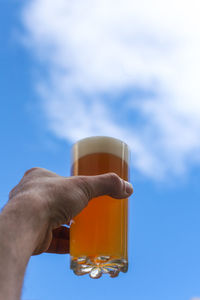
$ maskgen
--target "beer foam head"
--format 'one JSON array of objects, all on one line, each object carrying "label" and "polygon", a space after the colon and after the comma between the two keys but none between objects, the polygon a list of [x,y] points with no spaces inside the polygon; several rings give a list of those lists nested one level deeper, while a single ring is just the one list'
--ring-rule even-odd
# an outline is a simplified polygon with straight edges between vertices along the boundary
[{"label": "beer foam head", "polygon": [[129,153],[127,144],[117,139],[111,137],[101,136],[96,136],[94,137],[89,137],[81,140],[74,144],[72,149],[73,157],[73,161],[75,161],[82,157],[90,154],[99,153],[109,153],[111,154],[119,157],[128,163],[129,157]]}]

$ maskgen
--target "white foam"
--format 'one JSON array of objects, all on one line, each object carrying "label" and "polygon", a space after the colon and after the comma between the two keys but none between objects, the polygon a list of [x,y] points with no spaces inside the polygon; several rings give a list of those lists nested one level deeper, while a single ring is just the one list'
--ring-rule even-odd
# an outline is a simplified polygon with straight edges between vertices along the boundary
[{"label": "white foam", "polygon": [[108,153],[112,154],[121,158],[128,163],[129,161],[129,150],[127,144],[117,139],[111,137],[101,136],[95,136],[93,137],[89,137],[81,140],[74,144],[72,150],[73,158],[73,162],[86,155],[96,153]]}]

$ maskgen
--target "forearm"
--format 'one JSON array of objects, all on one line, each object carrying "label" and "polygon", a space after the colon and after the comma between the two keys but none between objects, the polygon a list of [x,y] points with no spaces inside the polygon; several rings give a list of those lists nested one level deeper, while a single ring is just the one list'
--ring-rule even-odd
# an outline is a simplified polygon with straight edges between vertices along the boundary
[{"label": "forearm", "polygon": [[2,241],[0,247],[0,300],[6,299],[11,300],[15,300],[20,298],[22,284],[23,282],[23,278],[26,266],[28,261],[27,257],[22,258],[17,255],[17,251],[15,254],[16,242],[10,234],[7,229],[11,226],[16,226],[13,224],[6,224],[6,223],[2,225],[1,218],[0,219],[0,240]]},{"label": "forearm", "polygon": [[7,205],[3,211],[0,215],[0,242],[1,240],[0,249],[0,300],[15,300],[20,299],[21,290],[23,282],[24,275],[28,261],[34,250],[35,245],[38,238],[38,233],[36,221],[31,219],[32,218],[31,214],[32,213],[28,214],[25,208],[26,214],[24,214],[24,208],[15,203],[11,205]]}]

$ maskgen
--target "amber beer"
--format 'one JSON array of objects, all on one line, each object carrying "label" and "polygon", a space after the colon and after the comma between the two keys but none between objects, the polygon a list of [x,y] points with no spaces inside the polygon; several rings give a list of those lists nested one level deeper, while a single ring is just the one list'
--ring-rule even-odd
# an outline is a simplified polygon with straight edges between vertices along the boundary
[{"label": "amber beer", "polygon": [[[112,277],[117,277],[120,271],[126,272],[128,268],[127,247],[128,204],[128,199],[115,199],[108,196],[101,196],[91,200],[86,208],[77,216],[73,219],[70,231],[70,244],[71,268],[76,275],[89,274],[91,278],[99,278],[103,273],[107,273]],[[128,181],[128,147],[124,142],[110,137],[91,137],[79,141],[74,146],[72,152],[73,156],[72,167],[72,175],[96,175],[110,172],[114,172],[124,179]]]}]

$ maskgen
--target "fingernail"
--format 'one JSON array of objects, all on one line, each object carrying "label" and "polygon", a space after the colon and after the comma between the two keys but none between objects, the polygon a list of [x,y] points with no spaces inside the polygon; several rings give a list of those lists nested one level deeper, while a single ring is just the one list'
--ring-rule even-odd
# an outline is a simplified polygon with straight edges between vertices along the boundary
[{"label": "fingernail", "polygon": [[132,184],[127,181],[123,181],[125,182],[125,190],[127,194],[132,194],[133,192],[133,188]]}]

